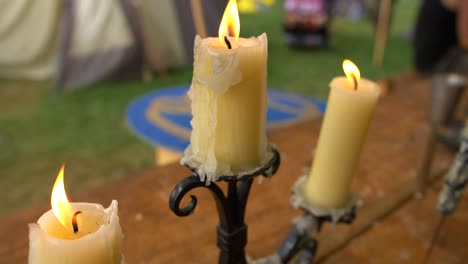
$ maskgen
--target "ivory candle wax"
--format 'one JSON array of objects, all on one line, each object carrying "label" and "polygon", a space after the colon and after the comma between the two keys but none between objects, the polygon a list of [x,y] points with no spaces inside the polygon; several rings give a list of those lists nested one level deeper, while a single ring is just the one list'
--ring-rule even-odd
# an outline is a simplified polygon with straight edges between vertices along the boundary
[{"label": "ivory candle wax", "polygon": [[259,167],[267,158],[266,120],[267,106],[267,38],[266,33],[258,37],[246,38],[238,38],[238,30],[234,37],[230,37],[222,31],[224,18],[229,17],[228,12],[236,0],[231,0],[228,5],[220,27],[220,38],[211,37],[202,39],[197,35],[194,46],[194,68],[192,84],[188,93],[191,100],[192,119],[191,123],[192,129],[189,147],[185,151],[182,161],[196,167],[200,175],[214,181],[221,175],[235,175]]},{"label": "ivory candle wax", "polygon": [[312,205],[325,208],[340,208],[345,207],[350,198],[350,191],[352,180],[366,136],[371,118],[377,102],[380,91],[376,83],[365,79],[359,80],[359,74],[355,74],[354,78],[336,77],[330,82],[330,92],[326,110],[319,137],[318,144],[310,174],[306,182],[305,191],[305,198]]}]

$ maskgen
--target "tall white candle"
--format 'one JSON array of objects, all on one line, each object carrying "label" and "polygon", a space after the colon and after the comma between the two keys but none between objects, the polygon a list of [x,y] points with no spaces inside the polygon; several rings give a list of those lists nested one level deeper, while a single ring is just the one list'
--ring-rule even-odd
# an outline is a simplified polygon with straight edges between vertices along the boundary
[{"label": "tall white candle", "polygon": [[330,93],[327,106],[311,171],[306,183],[304,195],[307,201],[312,205],[324,208],[340,208],[345,207],[350,198],[350,188],[362,147],[365,140],[369,125],[380,91],[376,83],[365,79],[359,80],[359,71],[356,66],[352,72],[347,74],[350,78],[342,77],[334,78],[330,84]]},{"label": "tall white candle", "polygon": [[[236,4],[236,0],[231,0],[228,4],[220,26],[220,33],[219,38],[195,38],[194,53],[194,70],[192,84],[188,94],[192,102],[192,129],[190,145],[186,150],[182,162],[197,167],[200,175],[214,181],[220,175],[233,175],[248,171],[258,167],[268,158],[266,132],[267,92],[267,38],[265,33],[255,38],[238,38],[239,26]],[[235,37],[228,37],[227,31],[229,27],[233,28]]]},{"label": "tall white candle", "polygon": [[[119,264],[124,262],[121,252],[123,234],[119,223],[117,201],[113,201],[108,208],[104,208],[102,205],[90,203],[68,203],[63,186],[63,166],[56,181],[53,192],[65,195],[58,200],[52,201],[54,209],[51,209],[40,217],[37,223],[29,224],[29,264],[79,264],[83,263],[92,264]],[[57,216],[54,212],[60,212],[60,210],[66,211]],[[61,208],[56,208],[59,203]],[[66,212],[69,209],[73,211]]]}]

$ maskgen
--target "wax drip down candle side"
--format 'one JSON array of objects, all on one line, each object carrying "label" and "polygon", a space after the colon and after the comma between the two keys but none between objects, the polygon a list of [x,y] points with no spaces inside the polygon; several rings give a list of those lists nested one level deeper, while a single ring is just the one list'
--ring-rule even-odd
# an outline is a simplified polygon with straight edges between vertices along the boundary
[{"label": "wax drip down candle side", "polygon": [[235,0],[230,0],[227,6],[220,24],[218,37],[201,38],[196,36],[194,44],[194,62],[193,79],[188,95],[191,100],[191,109],[192,115],[190,144],[184,153],[181,163],[196,169],[199,176],[204,180],[210,181],[217,180],[220,176],[241,175],[245,172],[253,171],[266,163],[272,156],[267,144],[266,131],[267,96],[267,37],[265,33],[258,37],[244,38],[239,38],[240,28],[239,17]]}]

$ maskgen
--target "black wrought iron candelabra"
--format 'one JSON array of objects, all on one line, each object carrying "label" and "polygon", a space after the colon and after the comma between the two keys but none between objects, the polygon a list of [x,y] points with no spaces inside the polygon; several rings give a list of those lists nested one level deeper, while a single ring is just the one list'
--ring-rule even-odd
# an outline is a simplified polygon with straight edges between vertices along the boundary
[{"label": "black wrought iron candelabra", "polygon": [[219,217],[219,224],[217,228],[217,245],[220,249],[219,264],[240,264],[253,263],[264,264],[289,263],[293,261],[297,264],[311,263],[316,255],[317,241],[312,235],[313,231],[319,231],[324,222],[332,221],[342,223],[351,223],[355,216],[355,207],[341,214],[336,220],[329,215],[318,216],[306,207],[298,206],[304,210],[304,215],[296,219],[288,234],[276,253],[259,260],[248,261],[245,252],[245,247],[247,243],[247,226],[244,220],[246,207],[249,194],[254,178],[258,176],[269,177],[273,176],[279,168],[280,162],[280,153],[272,147],[272,157],[264,166],[253,172],[242,176],[220,176],[217,181],[223,181],[228,183],[227,195],[225,195],[221,188],[213,182],[206,184],[197,173],[197,169],[185,164],[193,173],[184,179],[175,186],[170,196],[169,203],[170,209],[178,216],[184,217],[193,213],[197,205],[197,198],[191,194],[189,205],[181,208],[180,203],[187,193],[194,189],[199,187],[208,189],[214,197]]}]

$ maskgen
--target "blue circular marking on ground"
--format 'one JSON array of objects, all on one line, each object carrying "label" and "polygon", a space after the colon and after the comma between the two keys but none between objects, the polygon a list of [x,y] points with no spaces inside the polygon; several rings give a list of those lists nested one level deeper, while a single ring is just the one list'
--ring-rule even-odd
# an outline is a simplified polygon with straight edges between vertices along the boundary
[{"label": "blue circular marking on ground", "polygon": [[[141,138],[146,141],[154,145],[181,152],[188,146],[189,142],[191,113],[190,115],[190,102],[186,95],[189,85],[183,86],[175,86],[157,90],[144,95],[131,102],[126,113],[126,120],[131,130]],[[324,113],[326,104],[321,100],[299,94],[271,89],[267,90],[269,98],[267,120],[269,129],[294,123],[302,119],[307,119],[318,117]]]}]

